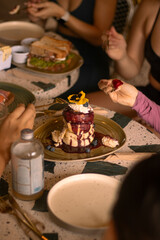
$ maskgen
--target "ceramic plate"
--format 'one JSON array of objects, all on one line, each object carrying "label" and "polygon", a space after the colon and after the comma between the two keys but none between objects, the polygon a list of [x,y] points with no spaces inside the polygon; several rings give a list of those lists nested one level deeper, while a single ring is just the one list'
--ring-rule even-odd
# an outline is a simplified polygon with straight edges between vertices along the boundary
[{"label": "ceramic plate", "polygon": [[0,24],[0,42],[8,44],[13,45],[19,44],[22,39],[30,37],[36,38],[40,38],[44,35],[44,31],[43,28],[36,24],[28,22],[22,21],[9,21],[1,23]]},{"label": "ceramic plate", "polygon": [[108,223],[110,219],[111,213],[111,209],[116,199],[118,187],[119,187],[119,181],[113,178],[109,177],[105,175],[88,173],[90,174],[80,174],[68,177],[60,181],[52,187],[48,194],[47,201],[48,206],[51,213],[53,217],[53,221],[57,223],[62,227],[64,227],[72,231],[87,231],[102,230],[106,229]]},{"label": "ceramic plate", "polygon": [[5,82],[0,82],[0,89],[2,89],[8,91],[9,91],[14,94],[14,101],[8,106],[9,112],[11,112],[19,105],[17,104],[23,103],[27,106],[30,103],[34,103],[35,101],[35,97],[31,92],[24,88],[14,84]]},{"label": "ceramic plate", "polygon": [[[63,151],[63,150],[59,148],[55,148],[54,152],[50,151],[45,148],[44,152],[45,156],[45,160],[54,161],[61,161],[86,160],[97,159],[101,157],[105,156],[114,152],[121,148],[124,144],[126,140],[126,136],[123,130],[117,123],[110,119],[106,117],[101,115],[95,114],[94,121],[95,125],[95,129],[96,131],[112,137],[113,138],[117,139],[119,143],[119,147],[113,148],[102,146],[99,147],[91,150],[90,153],[67,153]],[[52,131],[56,129],[60,130],[63,126],[63,117],[61,116],[56,118],[48,120],[45,124],[43,124],[35,130],[35,135],[46,147],[47,143]]]},{"label": "ceramic plate", "polygon": [[39,70],[35,68],[27,67],[27,65],[25,64],[18,64],[14,62],[12,62],[14,65],[22,69],[30,71],[30,72],[39,73],[42,75],[42,74],[47,76],[56,75],[61,76],[59,75],[64,75],[64,76],[69,74],[70,73],[74,70],[78,69],[82,66],[83,62],[83,58],[79,55],[80,54],[74,53],[74,57],[72,59],[71,63],[63,69],[59,71],[55,72],[47,71],[39,69]]}]

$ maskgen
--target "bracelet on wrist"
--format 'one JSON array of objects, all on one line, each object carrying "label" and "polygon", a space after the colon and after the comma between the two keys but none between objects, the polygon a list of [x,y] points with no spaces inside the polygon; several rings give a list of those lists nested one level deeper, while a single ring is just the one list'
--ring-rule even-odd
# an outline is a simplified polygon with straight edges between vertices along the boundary
[{"label": "bracelet on wrist", "polygon": [[67,10],[65,13],[61,18],[57,19],[57,20],[60,24],[64,24],[69,20],[70,14]]}]

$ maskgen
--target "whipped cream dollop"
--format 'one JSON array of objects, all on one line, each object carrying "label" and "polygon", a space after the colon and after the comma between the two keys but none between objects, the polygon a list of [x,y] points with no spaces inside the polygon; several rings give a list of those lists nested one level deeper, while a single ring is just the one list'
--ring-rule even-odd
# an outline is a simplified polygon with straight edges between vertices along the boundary
[{"label": "whipped cream dollop", "polygon": [[88,103],[88,106],[87,107],[81,104],[69,104],[69,107],[75,111],[77,112],[88,113],[91,111],[93,111],[93,109]]}]

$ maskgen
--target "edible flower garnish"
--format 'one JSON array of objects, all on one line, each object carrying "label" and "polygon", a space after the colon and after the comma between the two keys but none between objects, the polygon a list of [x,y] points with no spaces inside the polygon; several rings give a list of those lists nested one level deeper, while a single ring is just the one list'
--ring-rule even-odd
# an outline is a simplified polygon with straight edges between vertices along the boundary
[{"label": "edible flower garnish", "polygon": [[82,91],[77,94],[73,94],[68,97],[68,101],[71,103],[73,103],[77,104],[82,105],[86,104],[89,100],[86,98],[85,97],[85,93]]}]

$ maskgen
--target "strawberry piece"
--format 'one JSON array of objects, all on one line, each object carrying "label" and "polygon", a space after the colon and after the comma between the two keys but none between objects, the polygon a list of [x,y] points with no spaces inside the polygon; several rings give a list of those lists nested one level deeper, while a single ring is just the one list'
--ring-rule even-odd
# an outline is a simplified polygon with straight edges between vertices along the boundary
[{"label": "strawberry piece", "polygon": [[112,82],[113,86],[115,90],[124,83],[122,81],[118,79],[114,79]]}]

